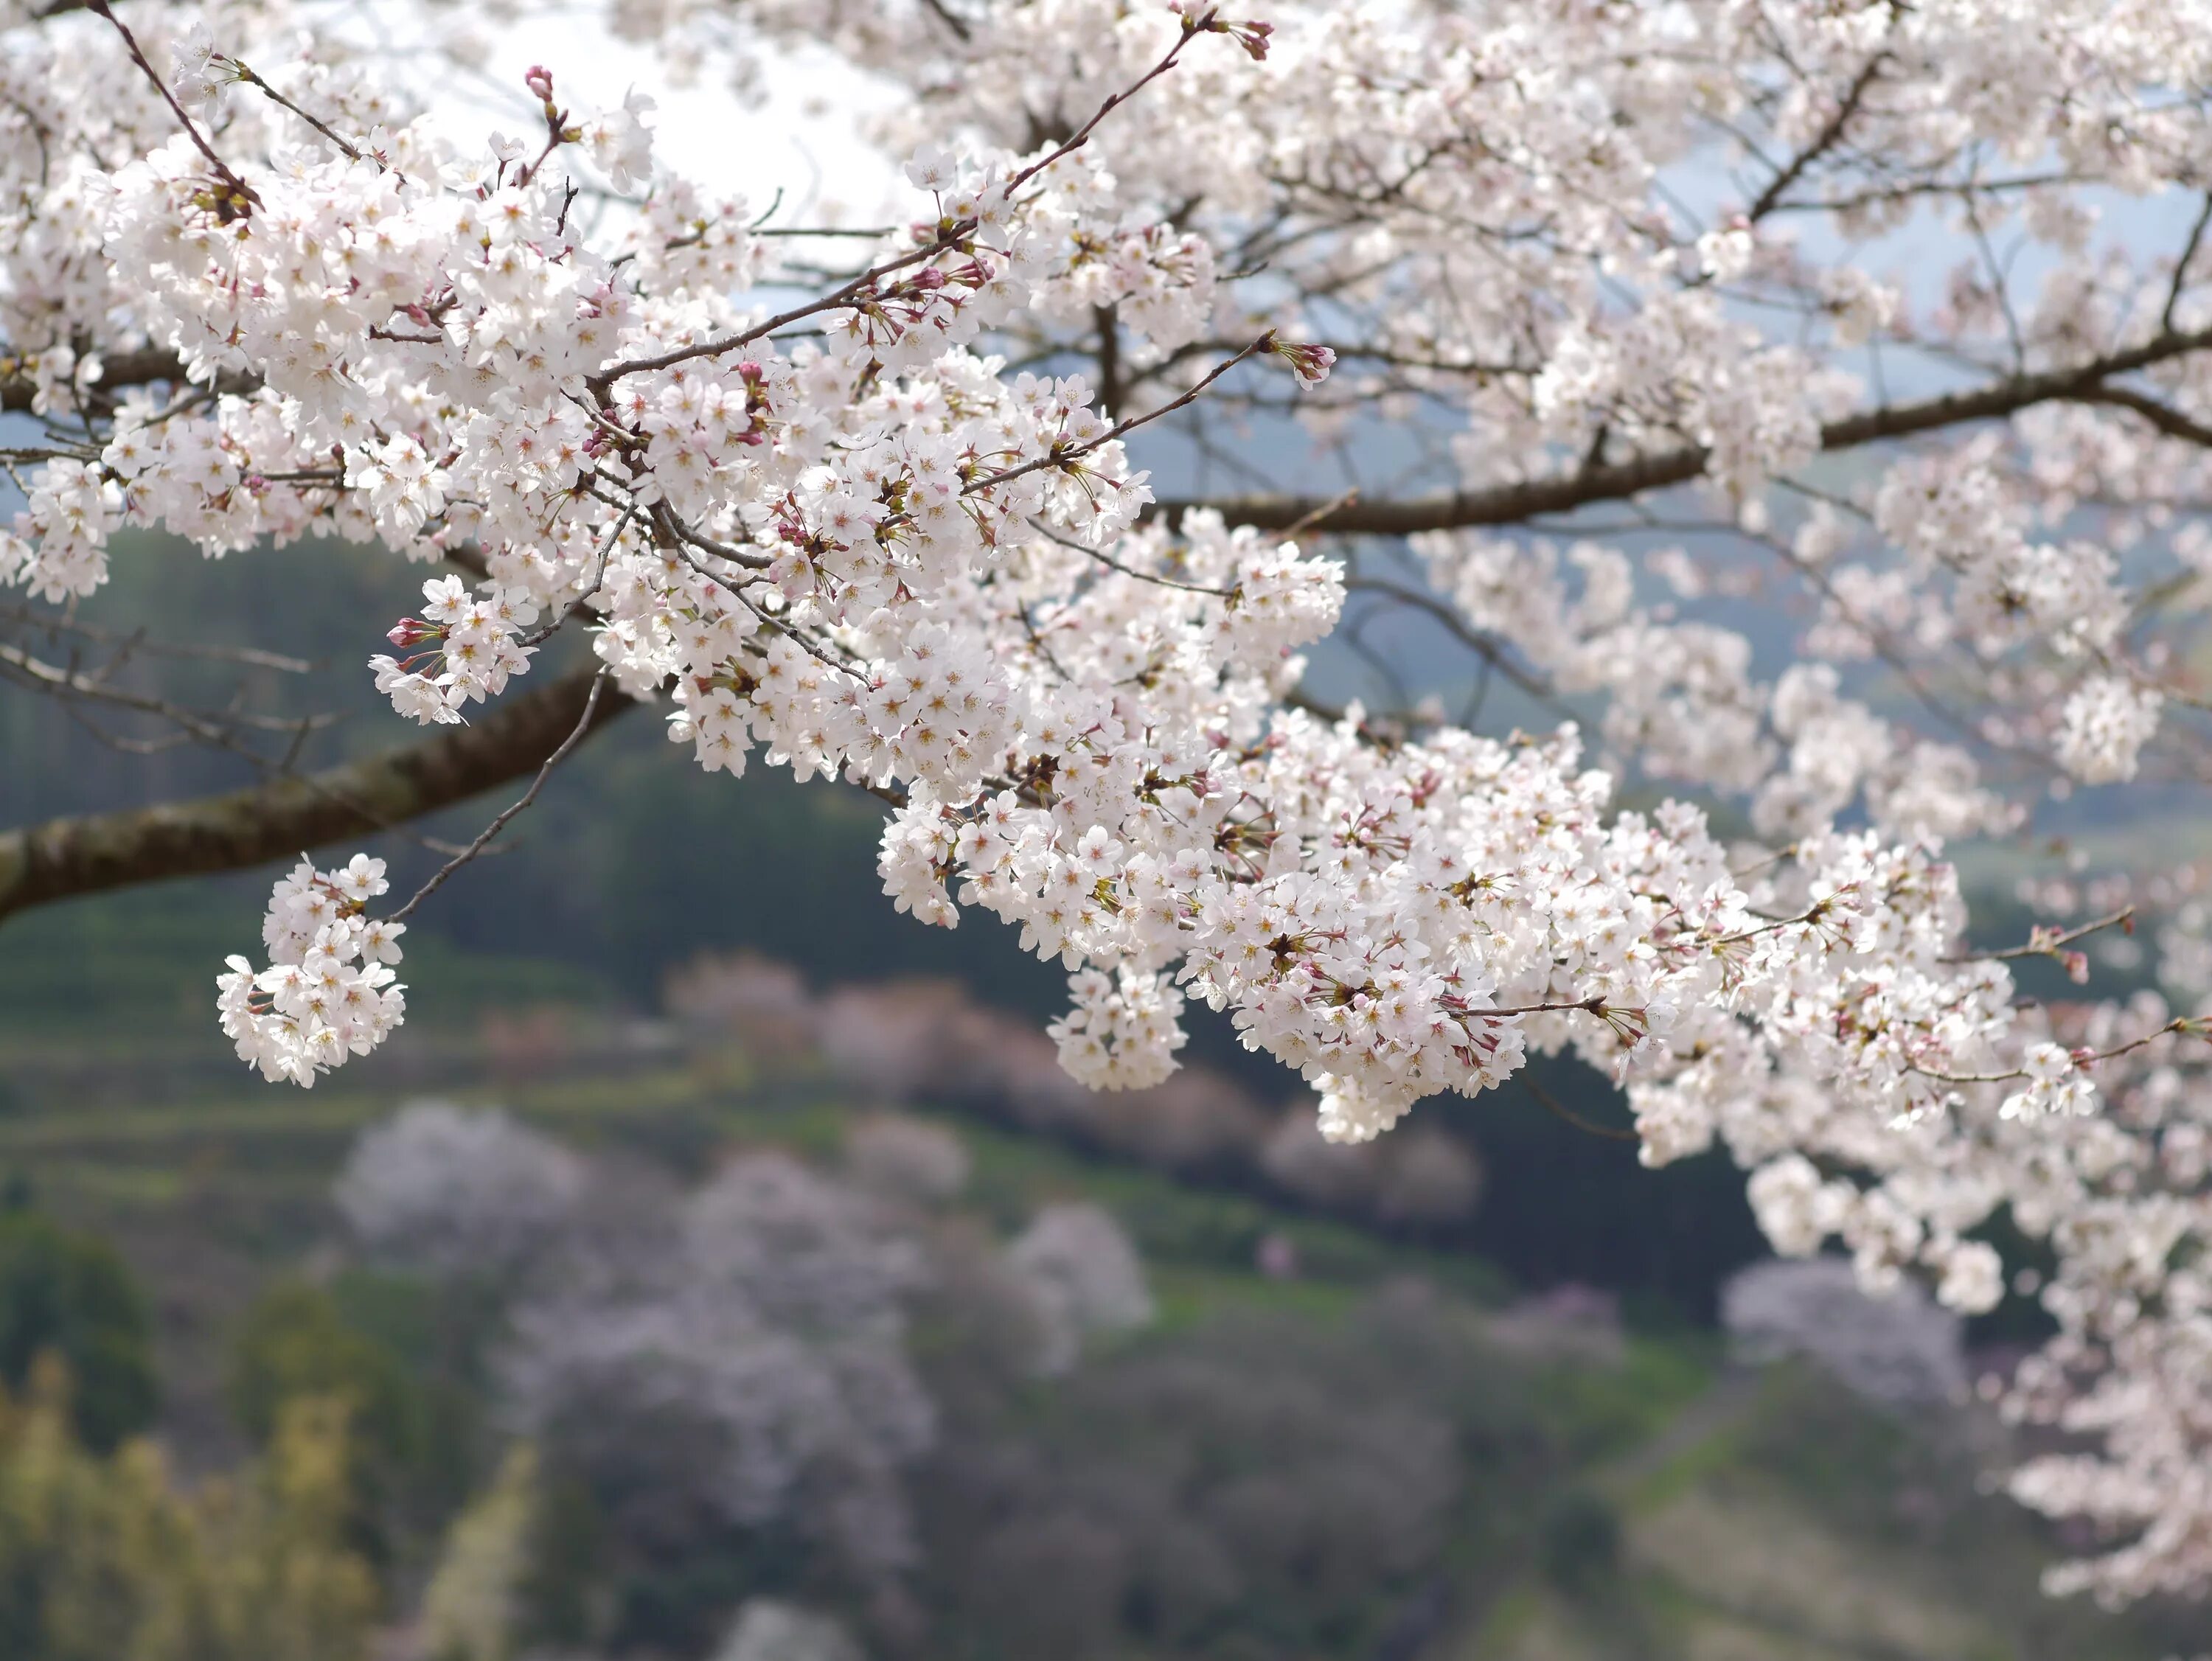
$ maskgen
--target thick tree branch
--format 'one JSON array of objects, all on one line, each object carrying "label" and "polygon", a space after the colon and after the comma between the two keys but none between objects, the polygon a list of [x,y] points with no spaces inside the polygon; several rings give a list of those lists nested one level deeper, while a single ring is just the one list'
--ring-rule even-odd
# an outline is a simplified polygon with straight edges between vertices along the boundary
[{"label": "thick tree branch", "polygon": [[[112,390],[161,382],[181,387],[186,381],[185,368],[173,352],[162,349],[145,349],[100,354],[101,379],[82,390],[94,398]],[[18,360],[0,355],[0,413],[24,413],[31,409],[38,383],[22,371]],[[258,383],[254,378],[227,372],[219,378],[217,390],[225,392],[250,392]]]},{"label": "thick tree branch", "polygon": [[[445,729],[431,738],[341,767],[193,801],[54,820],[0,834],[0,916],[76,895],[174,877],[245,869],[338,840],[386,830],[537,770],[580,729],[600,666],[592,663],[507,702],[474,724]],[[611,688],[602,692],[586,730],[597,730],[634,701]]]},{"label": "thick tree branch", "polygon": [[[1425,530],[1511,524],[1691,482],[1705,474],[1710,453],[1703,446],[1685,446],[1592,465],[1553,477],[1398,500],[1370,499],[1333,506],[1327,499],[1299,495],[1255,495],[1206,500],[1170,500],[1152,503],[1146,515],[1175,518],[1191,507],[1212,507],[1231,524],[1277,530],[1305,520],[1313,530],[1341,534],[1407,535]],[[1822,428],[1822,449],[1832,452],[2012,415],[2040,403],[2066,401],[2118,403],[2110,379],[2212,347],[2212,329],[2185,333],[2163,332],[2141,345],[2068,368],[2014,376],[1972,390],[1869,409],[1829,424]]]},{"label": "thick tree branch", "polygon": [[2203,447],[2212,447],[2212,427],[2148,395],[2127,388],[2102,388],[2084,400],[2131,410],[2164,434]]}]

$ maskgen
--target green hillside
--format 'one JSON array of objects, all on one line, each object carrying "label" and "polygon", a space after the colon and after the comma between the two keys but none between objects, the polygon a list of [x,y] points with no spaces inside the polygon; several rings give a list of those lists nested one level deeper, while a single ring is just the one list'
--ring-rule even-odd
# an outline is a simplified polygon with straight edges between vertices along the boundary
[{"label": "green hillside", "polygon": [[[1701,1661],[1984,1661],[1984,1658],[2161,1657],[2190,1636],[2185,1615],[2113,1618],[2039,1597],[2033,1579],[2053,1546],[2020,1512],[1977,1489],[2002,1453],[1990,1425],[1947,1412],[1907,1425],[1862,1405],[1822,1377],[1789,1368],[1748,1375],[1724,1367],[1711,1337],[1529,1315],[1504,1275],[1461,1252],[1430,1252],[954,1118],[973,1167],[953,1221],[986,1240],[1011,1234],[1042,1203],[1080,1197],[1106,1205],[1141,1250],[1161,1312],[1151,1327],[1105,1349],[1069,1379],[1005,1395],[962,1384],[959,1342],[923,1323],[918,1352],[950,1418],[951,1445],[1018,1445],[1061,1473],[1073,1492],[1189,1464],[1295,1457],[1240,1446],[1241,1396],[1267,1377],[1307,1380],[1344,1415],[1449,1425],[1455,1479],[1433,1496],[1434,1525],[1391,1549],[1315,1545],[1307,1590],[1225,1602],[1202,1622],[1181,1626],[1142,1607],[1151,1582],[1132,1569],[1101,1603],[1091,1560],[1046,1530],[1022,1574],[1048,1591],[975,1614],[970,1587],[999,1573],[954,1476],[926,1488],[918,1597],[931,1610],[931,1656],[1395,1657],[1400,1661],[1570,1661],[1633,1656]],[[330,1289],[337,1318],[426,1381],[438,1370],[422,1293],[347,1266],[329,1187],[356,1133],[392,1109],[390,1091],[272,1092],[242,1083],[131,1099],[109,1088],[96,1100],[22,1100],[0,1123],[0,1167],[13,1198],[117,1242],[150,1291],[163,1395],[161,1431],[185,1470],[234,1464],[248,1449],[227,1391],[242,1323],[272,1285],[305,1270]],[[463,1098],[495,1100],[575,1149],[623,1157],[690,1181],[731,1151],[778,1147],[831,1168],[857,1109],[816,1076],[758,1067],[732,1050],[671,1050],[647,1062],[559,1079],[463,1082]],[[443,1494],[414,1502],[422,1538],[386,1546],[403,1584],[463,1494],[492,1480],[497,1460],[478,1411],[442,1410],[455,1442]],[[1162,1379],[1213,1367],[1232,1396],[1161,1421],[1130,1405]],[[1290,1242],[1296,1274],[1270,1277],[1255,1265],[1267,1238]],[[1292,1435],[1324,1438],[1298,1481],[1332,1482],[1325,1423]]]}]

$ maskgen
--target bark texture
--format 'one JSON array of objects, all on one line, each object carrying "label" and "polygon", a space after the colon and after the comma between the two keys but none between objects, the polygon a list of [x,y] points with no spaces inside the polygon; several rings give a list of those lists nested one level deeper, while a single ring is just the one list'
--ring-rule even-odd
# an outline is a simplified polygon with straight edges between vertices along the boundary
[{"label": "bark texture", "polygon": [[[0,834],[0,918],[39,905],[90,893],[173,877],[242,870],[337,840],[389,829],[535,771],[578,728],[598,666],[592,663],[509,700],[472,724],[441,729],[434,737],[344,766],[198,799],[108,813],[65,817]],[[632,704],[611,686],[603,691],[591,724],[594,732]]]}]

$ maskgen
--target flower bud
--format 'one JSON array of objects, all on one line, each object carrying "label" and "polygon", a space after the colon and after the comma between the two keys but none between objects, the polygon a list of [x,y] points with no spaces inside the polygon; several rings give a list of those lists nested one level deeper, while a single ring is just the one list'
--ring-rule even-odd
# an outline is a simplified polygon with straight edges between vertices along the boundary
[{"label": "flower bud", "polygon": [[1336,358],[1333,349],[1316,344],[1277,341],[1267,349],[1273,355],[1281,357],[1289,364],[1302,387],[1312,387],[1326,379]]}]

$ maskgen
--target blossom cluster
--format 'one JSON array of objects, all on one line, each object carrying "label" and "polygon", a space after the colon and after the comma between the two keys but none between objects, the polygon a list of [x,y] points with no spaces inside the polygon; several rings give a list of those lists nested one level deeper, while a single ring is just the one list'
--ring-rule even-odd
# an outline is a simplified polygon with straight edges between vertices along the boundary
[{"label": "blossom cluster", "polygon": [[263,938],[270,965],[258,969],[242,955],[228,958],[228,972],[218,979],[220,1025],[243,1058],[269,1079],[311,1087],[319,1075],[375,1047],[404,1019],[404,992],[392,967],[403,956],[398,940],[406,924],[367,916],[368,903],[388,890],[385,861],[356,854],[344,867],[321,871],[305,859],[274,887],[264,922]]}]

